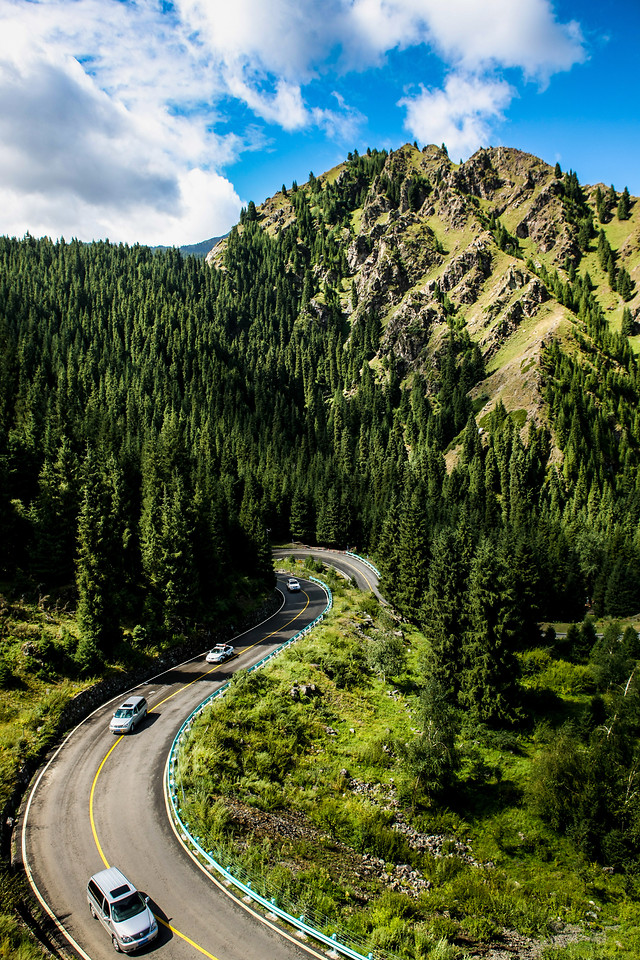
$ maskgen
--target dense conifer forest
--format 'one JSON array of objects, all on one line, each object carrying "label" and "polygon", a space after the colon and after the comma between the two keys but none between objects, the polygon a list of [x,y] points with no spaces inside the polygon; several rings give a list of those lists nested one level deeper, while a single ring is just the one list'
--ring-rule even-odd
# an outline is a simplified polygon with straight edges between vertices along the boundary
[{"label": "dense conifer forest", "polygon": [[[446,331],[429,370],[403,370],[391,351],[380,350],[382,320],[374,309],[345,313],[341,291],[350,279],[342,232],[375,179],[395,204],[400,184],[380,175],[387,154],[351,157],[340,180],[291,188],[296,222],[273,236],[261,228],[252,203],[228,239],[221,269],[171,250],[156,253],[139,246],[5,238],[0,241],[0,343],[0,540],[5,576],[25,575],[42,590],[76,583],[79,620],[86,642],[106,650],[124,619],[154,630],[210,620],[222,611],[242,576],[266,586],[270,579],[269,538],[356,547],[379,558],[387,594],[404,616],[442,631],[442,645],[479,630],[494,603],[504,641],[531,636],[540,620],[581,618],[588,602],[596,615],[624,616],[640,607],[638,364],[624,335],[610,333],[586,275],[537,272],[580,322],[577,352],[550,340],[541,371],[548,426],[523,430],[499,403],[482,431],[477,426],[469,390],[485,376],[483,357],[451,303]],[[432,189],[425,179],[400,182],[413,208]],[[445,453],[456,438],[461,452],[452,470],[445,469]],[[494,592],[493,599],[482,594],[480,571]],[[446,622],[443,605],[455,612],[456,628]],[[468,618],[457,615],[462,597]]]}]

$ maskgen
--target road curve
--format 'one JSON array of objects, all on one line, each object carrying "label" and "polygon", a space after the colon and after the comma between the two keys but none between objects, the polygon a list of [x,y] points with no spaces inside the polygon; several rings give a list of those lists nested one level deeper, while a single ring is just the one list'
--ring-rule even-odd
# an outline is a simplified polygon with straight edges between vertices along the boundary
[{"label": "road curve", "polygon": [[299,544],[294,544],[290,546],[274,548],[273,555],[276,560],[291,557],[302,559],[311,557],[333,567],[350,578],[354,580],[359,589],[373,592],[380,601],[385,602],[379,591],[379,577],[375,570],[357,556],[343,552],[319,547],[310,547]]},{"label": "road curve", "polygon": [[114,953],[105,929],[90,917],[85,891],[89,876],[107,865],[119,867],[149,898],[161,925],[157,940],[136,956],[152,954],[167,960],[190,960],[202,956],[215,960],[293,960],[324,956],[290,932],[288,937],[257,919],[244,905],[233,898],[187,856],[169,825],[163,791],[163,775],[170,745],[184,718],[236,670],[251,666],[318,616],[326,607],[326,595],[319,586],[301,578],[302,592],[289,595],[279,578],[284,603],[278,614],[232,641],[240,655],[232,661],[212,668],[201,655],[161,674],[134,690],[148,699],[151,708],[147,720],[134,734],[117,738],[107,729],[116,701],[99,708],[71,732],[35,780],[18,819],[23,865],[36,895],[75,954],[86,960],[108,960]]}]

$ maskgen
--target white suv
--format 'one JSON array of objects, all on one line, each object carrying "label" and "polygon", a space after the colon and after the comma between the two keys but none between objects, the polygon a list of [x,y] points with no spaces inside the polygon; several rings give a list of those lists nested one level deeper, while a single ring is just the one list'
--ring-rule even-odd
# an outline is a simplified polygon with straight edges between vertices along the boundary
[{"label": "white suv", "polygon": [[110,731],[115,734],[119,735],[131,732],[143,721],[147,714],[148,706],[145,698],[138,696],[131,696],[115,711],[110,723]]},{"label": "white suv", "polygon": [[290,577],[287,582],[287,590],[290,592],[296,592],[301,590],[299,581],[296,578]]},{"label": "white suv", "polygon": [[113,946],[116,951],[128,953],[138,949],[153,940],[158,935],[158,927],[156,919],[148,905],[149,898],[143,896],[127,879],[118,868],[111,867],[92,876],[87,887],[87,899],[92,917],[99,920],[111,936]]}]

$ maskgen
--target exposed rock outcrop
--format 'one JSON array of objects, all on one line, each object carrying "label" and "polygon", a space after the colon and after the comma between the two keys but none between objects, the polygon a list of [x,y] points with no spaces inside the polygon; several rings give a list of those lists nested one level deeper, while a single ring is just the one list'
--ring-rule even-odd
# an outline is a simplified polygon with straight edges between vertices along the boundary
[{"label": "exposed rock outcrop", "polygon": [[[457,288],[457,300],[461,303],[473,303],[477,299],[480,288],[486,279],[490,276],[492,263],[491,244],[486,233],[472,242],[469,247],[451,261],[445,268],[440,278],[440,286],[443,291],[450,292]],[[465,283],[462,288],[461,285],[464,278]]]},{"label": "exposed rock outcrop", "polygon": [[[540,342],[548,333],[547,316],[554,331],[569,329],[560,321],[570,315],[562,302],[542,308],[556,297],[536,273],[543,266],[551,273],[557,269],[563,281],[584,255],[584,234],[578,247],[579,224],[586,208],[575,201],[576,182],[539,158],[509,147],[481,148],[463,164],[454,164],[442,147],[408,145],[373,158],[375,172],[365,176],[362,168],[342,166],[313,181],[308,190],[309,208],[324,242],[330,243],[331,255],[323,262],[313,258],[309,238],[299,234],[296,267],[300,277],[309,266],[314,274],[315,294],[302,312],[323,325],[330,325],[338,302],[347,324],[376,313],[382,329],[378,360],[393,357],[403,378],[419,370],[430,380],[448,324],[466,328],[481,347],[486,361],[495,356],[525,321],[541,322]],[[273,236],[297,224],[292,194],[284,192],[271,197],[259,208],[258,223]],[[636,264],[640,241],[638,226],[631,226],[617,252],[620,265],[629,259],[637,293],[628,304],[633,319],[640,315],[640,275]],[[529,378],[530,398],[519,398],[532,417],[538,417],[541,403],[536,378]],[[324,209],[319,201],[320,188],[339,196],[334,206]],[[583,193],[594,214],[594,230],[599,229],[594,188]],[[223,264],[224,240],[209,257],[218,265]],[[321,293],[327,285],[336,294],[329,309]],[[527,342],[535,359],[539,353]]]}]

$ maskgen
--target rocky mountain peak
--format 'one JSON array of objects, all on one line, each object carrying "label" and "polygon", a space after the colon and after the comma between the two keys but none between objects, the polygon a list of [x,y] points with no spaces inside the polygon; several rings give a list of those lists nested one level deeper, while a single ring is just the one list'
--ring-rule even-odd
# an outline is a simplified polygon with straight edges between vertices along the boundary
[{"label": "rocky mountain peak", "polygon": [[[395,150],[351,154],[345,163],[299,187],[275,194],[257,209],[257,225],[275,239],[284,231],[297,229],[300,254],[294,266],[303,281],[305,258],[317,290],[308,307],[316,321],[337,305],[349,325],[375,312],[383,326],[378,359],[392,359],[401,377],[433,371],[448,329],[465,330],[484,355],[489,377],[475,389],[477,397],[486,397],[487,411],[500,399],[509,410],[517,401],[532,419],[541,418],[540,377],[521,377],[523,366],[537,364],[544,342],[572,336],[578,321],[564,288],[585,271],[607,314],[612,330],[619,329],[625,307],[633,321],[640,312],[640,216],[632,197],[629,219],[620,221],[610,209],[603,214],[602,189],[581,187],[574,172],[565,173],[529,153],[509,147],[482,148],[462,164],[454,164],[443,147],[406,144]],[[630,278],[622,294],[610,285],[622,268]],[[613,268],[602,260],[601,231],[615,262]],[[224,241],[212,253],[212,263],[224,265]]]}]

